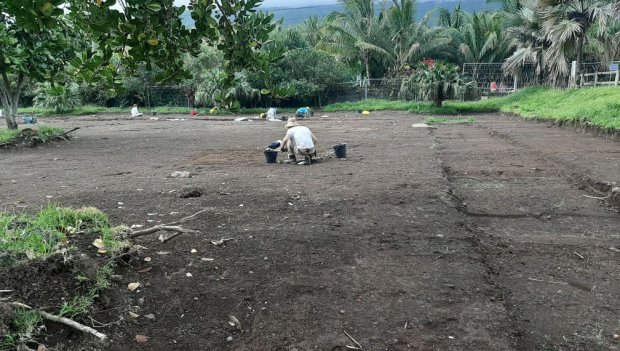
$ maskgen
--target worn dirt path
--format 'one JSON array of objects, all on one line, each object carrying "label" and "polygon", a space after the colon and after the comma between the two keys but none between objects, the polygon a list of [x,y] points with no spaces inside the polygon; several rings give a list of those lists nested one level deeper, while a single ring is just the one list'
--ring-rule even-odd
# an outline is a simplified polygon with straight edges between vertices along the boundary
[{"label": "worn dirt path", "polygon": [[[601,350],[618,349],[611,336],[620,332],[620,253],[609,249],[620,247],[620,215],[602,201],[584,196],[598,196],[590,186],[598,181],[620,182],[620,142],[563,129],[494,115],[478,116],[472,125],[441,126],[432,130],[411,128],[411,124],[422,121],[424,117],[384,111],[365,118],[342,114],[306,121],[320,139],[319,152],[326,156],[336,142],[347,142],[348,160],[329,159],[311,166],[265,165],[261,147],[284,135],[283,124],[258,122],[142,120],[78,118],[43,121],[66,127],[81,126],[76,139],[67,145],[0,152],[0,199],[5,212],[33,212],[50,201],[67,206],[95,206],[108,213],[114,223],[152,225],[206,209],[207,213],[187,226],[202,231],[202,235],[184,235],[161,245],[154,236],[139,239],[151,261],[118,268],[124,280],[116,282],[94,315],[97,320],[111,323],[131,310],[141,315],[154,314],[155,320],[142,318],[101,329],[113,338],[105,347],[61,327],[51,328],[47,344],[62,350],[342,350],[354,343],[344,334],[345,330],[367,350]],[[185,199],[177,195],[186,187],[199,187],[205,196]],[[133,294],[126,291],[127,282],[141,281],[145,289]],[[175,170],[191,171],[192,178],[182,179],[168,177]],[[231,314],[240,320],[243,331],[236,330],[227,323]],[[137,344],[133,339],[137,333],[151,337],[147,343]],[[209,242],[222,238],[235,239],[218,248]],[[148,273],[137,272],[148,265],[154,268]]]}]

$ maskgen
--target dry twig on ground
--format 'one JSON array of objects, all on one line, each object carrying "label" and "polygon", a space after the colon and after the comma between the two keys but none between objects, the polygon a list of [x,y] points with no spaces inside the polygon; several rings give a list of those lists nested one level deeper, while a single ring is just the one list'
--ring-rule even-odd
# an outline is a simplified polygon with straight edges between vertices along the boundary
[{"label": "dry twig on ground", "polygon": [[102,341],[107,340],[107,335],[103,334],[92,328],[67,318],[51,314],[44,311],[38,310],[31,307],[22,303],[17,302],[7,303],[11,306],[31,310],[39,314],[43,318],[48,320],[66,325],[81,331],[95,336]]},{"label": "dry twig on ground", "polygon": [[[127,235],[131,239],[155,233],[161,231],[169,231],[179,233],[199,233],[201,232],[196,230],[186,229],[178,224],[181,224],[187,222],[195,218],[200,214],[206,212],[206,210],[203,210],[191,215],[183,218],[177,221],[169,223],[154,226],[154,227],[144,229],[135,231],[134,230],[130,230]],[[176,236],[175,234],[174,236],[168,237],[165,241],[169,240]]]}]

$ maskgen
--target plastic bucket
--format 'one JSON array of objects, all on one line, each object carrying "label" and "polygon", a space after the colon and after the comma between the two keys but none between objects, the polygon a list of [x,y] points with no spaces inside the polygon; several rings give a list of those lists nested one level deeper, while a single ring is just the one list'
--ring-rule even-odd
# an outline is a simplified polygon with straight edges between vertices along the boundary
[{"label": "plastic bucket", "polygon": [[273,150],[267,149],[268,150],[264,150],[265,159],[266,163],[276,163],[277,161],[278,152],[277,150]]},{"label": "plastic bucket", "polygon": [[346,158],[346,144],[340,143],[342,144],[337,144],[333,146],[336,158]]}]

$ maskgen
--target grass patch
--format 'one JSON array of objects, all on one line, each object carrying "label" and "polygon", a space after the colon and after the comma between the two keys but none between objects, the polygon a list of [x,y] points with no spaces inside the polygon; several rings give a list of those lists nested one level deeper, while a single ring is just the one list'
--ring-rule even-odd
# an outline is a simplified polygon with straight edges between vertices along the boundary
[{"label": "grass patch", "polygon": [[20,309],[16,309],[8,316],[10,320],[2,321],[5,325],[0,324],[0,328],[6,328],[0,336],[0,350],[13,350],[24,340],[30,339],[37,324],[41,322],[42,318],[37,312]]},{"label": "grass patch", "polygon": [[[50,266],[49,271],[43,270],[41,274],[25,280],[16,280],[10,288],[16,290],[16,296],[22,295],[21,291],[25,289],[39,289],[38,295],[44,295],[49,284],[54,284],[56,291],[62,286],[64,293],[50,298],[57,301],[58,315],[69,318],[74,318],[89,314],[97,297],[110,286],[110,278],[113,273],[116,255],[130,245],[118,235],[123,227],[113,228],[107,216],[96,208],[88,207],[77,209],[49,205],[34,215],[17,215],[0,213],[0,271],[4,276],[10,272],[32,269],[30,265],[41,265]],[[32,337],[33,329],[42,319],[35,312],[14,308],[8,311],[0,304],[0,350],[12,349]],[[98,250],[92,243],[100,238],[104,245],[105,253],[96,254]],[[65,301],[62,297],[66,294],[73,297]]]},{"label": "grass patch", "polygon": [[64,129],[60,128],[44,126],[39,126],[32,128],[27,128],[19,130],[0,130],[0,145],[5,146],[9,145],[14,146],[18,144],[24,144],[32,146],[35,145],[50,142],[65,133]]},{"label": "grass patch", "polygon": [[50,205],[34,216],[22,215],[12,215],[0,213],[0,252],[8,253],[13,258],[43,259],[57,252],[67,245],[70,236],[79,235],[89,235],[101,238],[109,252],[114,252],[124,247],[125,243],[119,240],[116,230],[112,228],[106,215],[97,209],[90,207],[78,209],[64,208]]},{"label": "grass patch", "polygon": [[0,130],[0,143],[8,143],[12,141],[19,133],[19,130]]},{"label": "grass patch", "polygon": [[370,99],[363,101],[336,103],[324,107],[321,111],[328,112],[351,111],[363,111],[361,110],[374,111],[390,110],[397,111],[408,111],[413,113],[428,114],[447,114],[470,113],[478,113],[499,112],[499,107],[496,102],[489,100],[475,103],[454,101],[445,101],[442,107],[436,107],[432,102],[397,101],[377,99]]},{"label": "grass patch", "polygon": [[453,124],[466,124],[475,122],[475,119],[471,117],[467,118],[444,118],[428,117],[425,121],[426,124],[431,125]]},{"label": "grass patch", "polygon": [[596,127],[605,131],[616,132],[620,131],[620,88],[614,87],[597,87],[563,90],[554,89],[546,87],[530,87],[506,96],[471,102],[446,101],[442,107],[436,107],[429,102],[414,102],[379,100],[371,100],[333,104],[325,107],[323,111],[328,112],[366,110],[373,111],[385,110],[408,111],[414,113],[439,115],[444,114],[489,113],[503,112],[512,113],[527,119],[532,118],[549,120],[559,123],[581,123]]}]

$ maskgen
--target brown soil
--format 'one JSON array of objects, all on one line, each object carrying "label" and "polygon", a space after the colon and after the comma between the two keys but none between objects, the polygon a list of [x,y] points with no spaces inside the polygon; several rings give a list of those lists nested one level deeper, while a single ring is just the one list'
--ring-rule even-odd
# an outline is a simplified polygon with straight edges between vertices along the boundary
[{"label": "brown soil", "polygon": [[[429,130],[410,127],[424,117],[386,111],[362,118],[342,113],[304,121],[320,139],[319,154],[331,157],[333,144],[347,142],[348,159],[327,158],[312,166],[264,164],[263,147],[284,134],[284,124],[266,122],[131,120],[122,117],[49,119],[40,121],[57,127],[82,127],[73,142],[32,149],[13,149],[0,152],[0,199],[6,212],[34,212],[51,201],[66,206],[95,206],[108,213],[114,223],[150,225],[169,222],[207,208],[207,212],[185,226],[202,231],[160,243],[155,235],[136,239],[145,248],[140,259],[117,269],[122,279],[115,282],[92,317],[101,323],[114,323],[101,329],[111,340],[103,346],[91,337],[51,323],[40,342],[55,350],[345,350],[353,344],[345,330],[367,350],[618,350],[612,335],[620,333],[620,214],[605,201],[620,178],[620,142],[567,129],[495,115],[480,115],[472,125],[451,125]],[[52,287],[35,284],[31,295],[10,297],[31,304]],[[140,282],[144,288],[132,293],[126,289],[129,282]],[[171,178],[173,171],[190,171],[191,178]],[[200,197],[179,197],[189,189],[199,189]],[[239,320],[242,331],[228,323],[231,314]],[[221,238],[234,239],[218,247],[210,243]],[[150,337],[146,343],[136,343],[135,335]],[[133,320],[128,314],[129,310],[142,316]],[[0,289],[11,283],[0,280]]]}]

